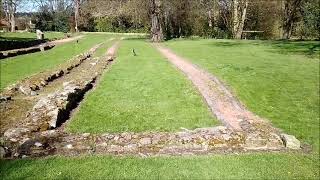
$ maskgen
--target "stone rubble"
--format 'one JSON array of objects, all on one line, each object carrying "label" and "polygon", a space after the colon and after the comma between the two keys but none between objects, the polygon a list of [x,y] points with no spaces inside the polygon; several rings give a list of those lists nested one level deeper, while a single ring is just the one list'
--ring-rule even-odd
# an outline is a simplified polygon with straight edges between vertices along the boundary
[{"label": "stone rubble", "polygon": [[[138,155],[143,157],[165,155],[187,155],[206,154],[218,152],[226,153],[254,151],[261,151],[286,150],[279,136],[274,133],[273,138],[261,138],[263,133],[246,134],[244,131],[237,131],[222,126],[202,128],[187,131],[175,132],[146,132],[136,133],[132,132],[112,133],[106,133],[98,135],[88,133],[78,134],[71,134],[58,130],[47,130],[42,132],[38,132],[33,136],[21,136],[14,142],[9,139],[15,137],[21,132],[10,130],[5,137],[9,144],[14,144],[16,148],[12,148],[14,157],[21,157],[25,155],[29,157],[36,157],[56,154],[61,155],[74,156],[84,154],[100,154],[123,155]],[[21,130],[22,134],[29,131]]]},{"label": "stone rubble", "polygon": [[293,136],[291,135],[286,134],[282,134],[280,135],[282,140],[283,140],[284,144],[287,147],[285,148],[294,149],[299,149],[301,148],[300,141]]},{"label": "stone rubble", "polygon": [[56,79],[63,76],[64,74],[68,74],[75,67],[79,66],[82,62],[91,57],[94,52],[100,47],[102,43],[100,43],[91,48],[89,51],[83,54],[77,56],[73,58],[67,66],[67,67],[53,71],[48,72],[40,73],[40,75],[36,75],[25,79],[15,84],[8,86],[0,96],[1,100],[0,102],[4,102],[8,100],[11,100],[15,93],[19,92],[25,95],[29,95],[32,96],[37,95],[36,91],[41,89],[45,87],[47,84]]}]

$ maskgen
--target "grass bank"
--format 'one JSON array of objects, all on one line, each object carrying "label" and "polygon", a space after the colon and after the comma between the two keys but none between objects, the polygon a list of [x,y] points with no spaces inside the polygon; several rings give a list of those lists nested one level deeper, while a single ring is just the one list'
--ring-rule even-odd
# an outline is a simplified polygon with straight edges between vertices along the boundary
[{"label": "grass bank", "polygon": [[[89,132],[94,133],[113,132],[132,131],[136,132],[147,131],[173,131],[180,130],[181,127],[193,129],[199,127],[206,127],[215,125],[218,122],[212,117],[208,108],[196,90],[183,74],[174,68],[163,58],[159,54],[151,45],[141,40],[125,40],[121,43],[117,60],[109,72],[105,73],[98,86],[85,100],[81,105],[79,112],[75,114],[67,128],[70,132]],[[133,56],[131,48],[135,48],[137,56]]]}]

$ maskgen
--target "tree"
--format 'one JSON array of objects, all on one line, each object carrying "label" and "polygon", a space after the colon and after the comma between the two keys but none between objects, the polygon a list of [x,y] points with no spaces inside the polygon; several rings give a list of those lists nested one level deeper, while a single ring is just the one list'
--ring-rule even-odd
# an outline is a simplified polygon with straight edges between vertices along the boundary
[{"label": "tree", "polygon": [[75,28],[76,32],[79,32],[78,26],[79,18],[80,12],[79,14],[80,8],[80,0],[75,0],[74,4],[75,2],[75,16],[74,14],[75,20]]},{"label": "tree", "polygon": [[74,0],[33,0],[34,4],[34,5],[38,7],[38,12],[34,13],[33,19],[32,19],[35,24],[36,24],[36,28],[41,30],[44,31],[58,31],[67,32],[70,30],[69,25],[70,24],[69,19],[71,19],[73,12],[74,12],[73,3]]},{"label": "tree", "polygon": [[320,3],[315,0],[304,0],[302,4],[301,17],[302,15],[301,21],[297,23],[299,25],[298,26],[295,30],[295,34],[299,36],[301,37],[299,38],[320,38],[320,31],[319,33],[320,25]]},{"label": "tree", "polygon": [[15,16],[17,5],[20,1],[21,0],[5,0],[5,2],[6,6],[4,6],[8,9],[6,10],[7,12],[7,16],[9,17],[7,17],[10,23],[11,31],[11,32],[15,32],[16,23],[15,20]]},{"label": "tree", "polygon": [[302,0],[283,0],[283,6],[284,10],[283,15],[283,27],[282,25],[283,31],[283,38],[286,39],[290,39],[292,32],[294,28],[295,23],[298,22],[301,17]]},{"label": "tree", "polygon": [[233,0],[233,37],[236,39],[241,39],[242,34],[244,26],[245,20],[246,20],[248,4],[248,0]]},{"label": "tree", "polygon": [[163,41],[164,37],[163,36],[161,17],[161,0],[150,0],[150,6],[151,24],[151,41],[154,42],[158,42]]}]

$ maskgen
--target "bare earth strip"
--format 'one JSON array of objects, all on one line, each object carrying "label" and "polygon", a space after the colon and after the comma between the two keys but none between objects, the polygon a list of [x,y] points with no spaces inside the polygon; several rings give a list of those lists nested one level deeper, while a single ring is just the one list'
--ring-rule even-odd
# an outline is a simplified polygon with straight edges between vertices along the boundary
[{"label": "bare earth strip", "polygon": [[173,64],[183,72],[193,83],[198,89],[206,101],[208,105],[216,117],[221,121],[227,126],[233,129],[238,130],[247,130],[247,123],[242,122],[257,123],[263,123],[264,120],[255,115],[244,107],[232,94],[216,77],[191,63],[184,58],[180,57],[174,53],[169,49],[157,44],[156,46],[159,51]]},{"label": "bare earth strip", "polygon": [[73,41],[78,40],[84,37],[84,35],[80,35],[73,37],[69,38],[61,39],[53,41],[48,42],[48,44],[58,45]]}]

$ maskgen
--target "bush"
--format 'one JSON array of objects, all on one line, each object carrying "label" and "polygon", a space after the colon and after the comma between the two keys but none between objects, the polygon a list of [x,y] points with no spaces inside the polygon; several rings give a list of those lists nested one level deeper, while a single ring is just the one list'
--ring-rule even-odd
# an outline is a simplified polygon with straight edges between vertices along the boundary
[{"label": "bush", "polygon": [[134,24],[131,22],[125,17],[119,17],[115,18],[109,17],[101,17],[103,18],[99,18],[95,19],[95,30],[101,32],[107,32],[126,33],[145,33],[149,31],[149,27],[141,25],[142,24]]}]

